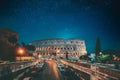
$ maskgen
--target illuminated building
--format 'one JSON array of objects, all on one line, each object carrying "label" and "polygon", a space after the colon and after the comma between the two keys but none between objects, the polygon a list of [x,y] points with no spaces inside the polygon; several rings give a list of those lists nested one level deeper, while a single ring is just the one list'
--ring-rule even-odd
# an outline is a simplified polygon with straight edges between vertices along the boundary
[{"label": "illuminated building", "polygon": [[69,54],[67,55],[69,59],[76,58],[82,55],[84,55],[88,52],[86,50],[85,41],[84,40],[74,39],[70,39],[66,40],[62,39],[44,39],[46,40],[41,40],[33,41],[29,44],[32,45],[36,47],[36,49],[34,53],[36,55],[40,54],[41,55],[44,57],[47,56],[53,56],[53,55],[57,57],[59,57],[66,58],[66,54]]}]

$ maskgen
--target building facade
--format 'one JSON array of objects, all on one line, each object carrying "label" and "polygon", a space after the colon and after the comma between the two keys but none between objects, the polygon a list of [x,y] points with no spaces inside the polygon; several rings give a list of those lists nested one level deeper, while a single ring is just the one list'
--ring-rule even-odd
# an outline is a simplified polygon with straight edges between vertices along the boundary
[{"label": "building facade", "polygon": [[31,42],[30,45],[31,45],[35,46],[36,50],[35,50],[34,54],[36,54],[36,56],[39,54],[45,57],[46,56],[50,57],[53,56],[64,58],[66,58],[67,55],[69,59],[77,58],[82,55],[85,55],[87,53],[86,49],[85,42],[84,40],[72,39],[65,40],[63,39],[46,39],[44,40],[40,40]]}]

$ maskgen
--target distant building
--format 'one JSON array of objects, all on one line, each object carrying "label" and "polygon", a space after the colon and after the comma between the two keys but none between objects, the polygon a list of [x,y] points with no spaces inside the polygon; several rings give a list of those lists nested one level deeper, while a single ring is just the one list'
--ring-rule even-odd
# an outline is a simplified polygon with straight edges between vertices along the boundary
[{"label": "distant building", "polygon": [[74,39],[70,39],[66,40],[62,39],[46,39],[44,40],[40,40],[31,42],[30,44],[36,47],[36,49],[34,53],[34,55],[38,56],[37,55],[39,54],[43,56],[43,57],[47,57],[51,56],[50,57],[54,56],[64,58],[66,58],[66,53],[68,57],[68,59],[72,59],[75,58],[73,59],[77,58],[78,60],[79,56],[84,55],[87,53],[86,49],[85,42],[84,40]]}]

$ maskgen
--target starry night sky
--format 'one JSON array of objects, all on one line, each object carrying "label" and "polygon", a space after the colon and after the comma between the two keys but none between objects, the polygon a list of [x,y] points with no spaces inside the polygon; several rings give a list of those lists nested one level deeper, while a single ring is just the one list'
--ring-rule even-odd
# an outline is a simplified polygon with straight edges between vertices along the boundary
[{"label": "starry night sky", "polygon": [[19,43],[24,42],[28,44],[30,42],[34,40],[37,40],[49,38],[65,38],[63,39],[74,38],[81,39],[86,41],[87,51],[90,52],[94,52],[95,45],[96,41],[96,39],[99,35],[101,42],[101,46],[103,50],[106,49],[111,49],[109,48],[115,49],[120,48],[120,28],[119,30],[120,24],[120,0],[0,0],[0,27],[5,28],[9,28],[19,33]]}]

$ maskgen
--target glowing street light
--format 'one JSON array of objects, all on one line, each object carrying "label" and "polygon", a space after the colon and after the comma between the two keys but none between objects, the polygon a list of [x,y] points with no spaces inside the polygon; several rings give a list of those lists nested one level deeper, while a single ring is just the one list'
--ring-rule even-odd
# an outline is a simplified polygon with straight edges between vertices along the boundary
[{"label": "glowing street light", "polygon": [[25,49],[23,47],[19,47],[17,50],[17,54],[21,55],[20,56],[20,62],[21,60],[21,56],[25,53]]},{"label": "glowing street light", "polygon": [[98,53],[101,55],[102,55],[102,52]]},{"label": "glowing street light", "polygon": [[19,49],[18,53],[22,55],[24,52],[24,50],[23,49]]}]

